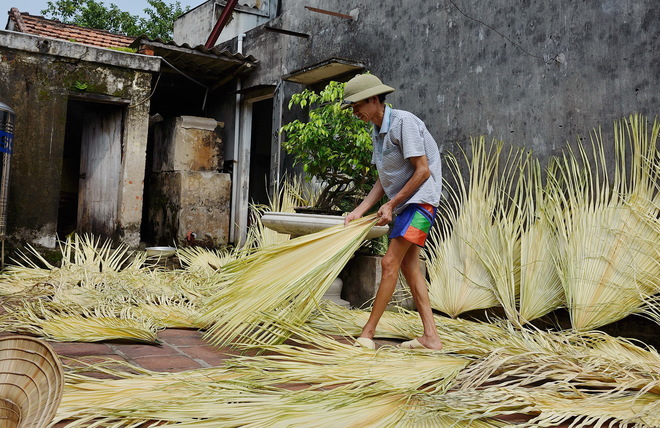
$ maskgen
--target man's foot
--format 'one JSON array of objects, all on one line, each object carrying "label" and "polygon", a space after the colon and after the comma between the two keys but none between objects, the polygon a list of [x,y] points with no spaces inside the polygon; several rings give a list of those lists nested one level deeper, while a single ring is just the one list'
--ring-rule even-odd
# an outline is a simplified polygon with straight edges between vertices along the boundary
[{"label": "man's foot", "polygon": [[363,337],[357,337],[356,342],[355,341],[354,346],[359,347],[363,347],[368,349],[375,350],[375,344],[373,340],[369,338]]},{"label": "man's foot", "polygon": [[415,339],[401,343],[398,347],[402,349],[428,350],[429,351],[440,350],[444,347],[441,342],[432,345],[429,343],[426,345],[421,342],[420,339]]}]

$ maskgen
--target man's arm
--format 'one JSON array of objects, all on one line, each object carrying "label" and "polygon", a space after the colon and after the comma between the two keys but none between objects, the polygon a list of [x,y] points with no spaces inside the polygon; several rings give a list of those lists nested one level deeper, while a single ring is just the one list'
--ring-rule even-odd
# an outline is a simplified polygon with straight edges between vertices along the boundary
[{"label": "man's arm", "polygon": [[385,204],[381,206],[377,214],[380,219],[376,225],[385,225],[392,221],[393,211],[397,206],[410,198],[413,194],[431,175],[426,155],[408,158],[415,169],[413,174],[401,190],[389,201]]},{"label": "man's arm", "polygon": [[348,214],[345,218],[344,224],[346,225],[353,220],[361,217],[374,205],[385,195],[384,190],[379,178],[376,182],[371,190],[365,198],[352,212]]}]

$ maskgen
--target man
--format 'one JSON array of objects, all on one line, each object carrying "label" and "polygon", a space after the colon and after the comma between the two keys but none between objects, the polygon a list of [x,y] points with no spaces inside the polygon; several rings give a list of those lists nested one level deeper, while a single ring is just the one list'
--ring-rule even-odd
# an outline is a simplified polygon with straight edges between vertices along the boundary
[{"label": "man", "polygon": [[433,223],[441,192],[441,161],[437,145],[421,120],[407,111],[392,109],[384,102],[385,94],[393,92],[394,88],[383,84],[379,78],[371,74],[362,74],[351,79],[345,84],[343,108],[351,108],[355,116],[364,121],[373,123],[373,154],[372,161],[377,167],[379,178],[367,196],[345,219],[345,224],[362,216],[385,195],[390,200],[378,209],[378,225],[388,224],[395,218],[390,235],[390,245],[382,260],[382,278],[374,300],[370,316],[355,344],[375,349],[373,338],[379,321],[391,299],[396,286],[400,269],[407,281],[424,327],[423,336],[401,344],[401,348],[442,349],[442,343],[437,332],[424,277],[420,268],[420,250]]}]

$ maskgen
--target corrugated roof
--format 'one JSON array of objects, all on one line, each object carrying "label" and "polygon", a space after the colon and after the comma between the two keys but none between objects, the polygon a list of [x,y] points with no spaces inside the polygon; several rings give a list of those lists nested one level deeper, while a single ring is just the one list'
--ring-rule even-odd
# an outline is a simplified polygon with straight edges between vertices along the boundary
[{"label": "corrugated roof", "polygon": [[86,28],[60,22],[60,21],[47,19],[42,16],[29,15],[29,13],[21,12],[16,8],[11,8],[9,15],[9,21],[7,25],[7,29],[24,33],[79,43],[87,45],[105,48],[112,47],[127,47],[136,39],[133,37],[115,34],[102,30]]},{"label": "corrugated roof", "polygon": [[[210,49],[202,45],[194,47],[184,43],[179,45],[172,41],[166,42],[161,39],[150,39],[145,36],[142,36],[135,39],[131,46],[141,52],[147,46],[151,47],[155,55],[160,56],[169,61],[178,64],[182,67],[192,71],[204,73],[218,73],[218,66],[223,69],[230,68],[232,64],[249,64],[248,67],[254,67],[258,64],[258,60],[252,55],[246,56],[240,53],[232,53],[229,49],[225,47],[221,49],[216,46]],[[224,64],[219,66],[219,60]]]},{"label": "corrugated roof", "polygon": [[208,49],[201,45],[193,47],[187,44],[178,45],[173,42],[165,42],[160,39],[149,39],[143,36],[136,39],[131,46],[141,53],[152,51],[154,55],[160,56],[168,64],[179,70],[196,76],[216,79],[225,75],[221,82],[255,69],[259,61],[251,55],[245,56],[239,53],[232,53],[226,48],[220,49],[216,47]]}]

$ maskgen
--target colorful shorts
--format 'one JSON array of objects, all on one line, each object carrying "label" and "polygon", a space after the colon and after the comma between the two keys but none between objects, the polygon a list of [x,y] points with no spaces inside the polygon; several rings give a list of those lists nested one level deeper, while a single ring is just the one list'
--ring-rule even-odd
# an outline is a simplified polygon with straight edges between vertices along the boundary
[{"label": "colorful shorts", "polygon": [[436,214],[436,208],[428,204],[410,204],[395,218],[390,235],[390,239],[401,237],[423,248],[429,232],[434,222]]}]

